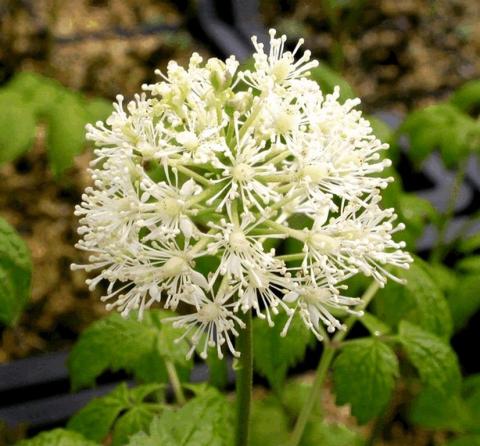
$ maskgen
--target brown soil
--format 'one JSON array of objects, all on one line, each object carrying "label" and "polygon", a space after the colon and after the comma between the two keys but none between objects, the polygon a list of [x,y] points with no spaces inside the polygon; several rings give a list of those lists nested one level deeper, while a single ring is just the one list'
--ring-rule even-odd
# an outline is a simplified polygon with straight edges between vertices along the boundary
[{"label": "brown soil", "polygon": [[[350,83],[368,109],[397,108],[403,111],[439,98],[470,79],[480,77],[480,2],[464,0],[364,0],[356,2],[305,0],[261,0],[262,10],[267,24],[290,36],[292,41],[300,37],[305,37],[305,47],[311,49],[314,57],[334,64]],[[347,6],[328,11],[327,5],[335,4]],[[335,50],[338,42],[343,49],[340,53]],[[353,5],[358,5],[356,12]]]}]

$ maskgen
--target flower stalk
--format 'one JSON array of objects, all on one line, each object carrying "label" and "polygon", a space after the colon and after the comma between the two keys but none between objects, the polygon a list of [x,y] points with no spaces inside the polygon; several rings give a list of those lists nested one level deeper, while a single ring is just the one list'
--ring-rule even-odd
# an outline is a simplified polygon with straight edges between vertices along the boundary
[{"label": "flower stalk", "polygon": [[245,324],[245,329],[242,331],[237,339],[237,349],[240,353],[240,357],[237,361],[236,372],[236,427],[235,446],[248,446],[251,405],[251,400],[253,380],[253,354],[252,331],[252,315],[250,310],[243,315],[242,319]]}]

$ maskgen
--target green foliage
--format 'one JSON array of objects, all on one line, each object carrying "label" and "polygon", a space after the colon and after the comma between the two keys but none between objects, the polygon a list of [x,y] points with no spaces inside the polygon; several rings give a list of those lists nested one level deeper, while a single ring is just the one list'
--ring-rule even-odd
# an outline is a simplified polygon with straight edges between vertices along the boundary
[{"label": "green foliage", "polygon": [[409,418],[412,423],[429,429],[444,430],[455,432],[463,432],[470,421],[467,405],[458,393],[443,395],[434,390],[428,388],[422,390],[412,402],[409,412]]},{"label": "green foliage", "polygon": [[263,399],[254,401],[252,408],[252,422],[250,440],[251,446],[277,446],[282,444],[289,435],[289,420],[284,410],[275,398],[269,397]]},{"label": "green foliage", "polygon": [[450,99],[450,103],[465,112],[470,113],[475,110],[480,106],[480,80],[473,80],[464,84],[457,90],[454,93]]},{"label": "green foliage", "polygon": [[195,397],[178,410],[168,408],[163,411],[161,415],[153,420],[148,433],[139,433],[133,436],[130,440],[129,446],[229,446],[233,444],[233,422],[231,418],[232,411],[224,396],[213,389],[209,389]]},{"label": "green foliage", "polygon": [[88,439],[100,442],[113,430],[113,446],[121,446],[127,443],[129,436],[147,428],[158,410],[157,405],[144,401],[146,397],[164,388],[160,384],[149,384],[130,389],[123,383],[106,396],[94,399],[71,418],[68,424],[68,429],[78,432]]},{"label": "green foliage", "polygon": [[455,331],[457,331],[466,325],[468,321],[480,308],[480,273],[475,273],[460,275],[457,282],[458,284],[447,296],[448,302],[454,325]]},{"label": "green foliage", "polygon": [[35,135],[35,118],[32,109],[22,100],[21,96],[14,92],[0,90],[0,164],[14,160],[25,152],[32,145]]},{"label": "green foliage", "polygon": [[85,123],[107,119],[113,108],[107,101],[97,98],[86,100],[82,95],[72,92],[56,81],[34,73],[26,72],[20,72],[6,86],[0,89],[0,107],[3,111],[0,115],[0,163],[13,161],[30,148],[33,142],[38,121],[45,121],[47,125],[47,147],[48,159],[54,175],[58,177],[66,170],[71,167],[75,156],[82,152],[85,145]]},{"label": "green foliage", "polygon": [[186,359],[186,354],[189,348],[187,342],[183,341],[177,344],[173,342],[182,332],[167,323],[162,323],[162,319],[172,314],[163,311],[153,310],[145,313],[144,320],[140,321],[134,318],[126,319],[117,314],[113,314],[102,320],[96,322],[83,332],[70,355],[68,364],[73,388],[77,389],[81,387],[93,385],[97,377],[109,368],[113,370],[123,369],[133,372],[138,379],[149,382],[153,381],[162,382],[166,381],[167,376],[165,366],[165,360],[171,361],[177,365],[182,376],[188,373],[192,363]]},{"label": "green foliage", "polygon": [[20,441],[16,446],[99,446],[99,444],[88,440],[79,433],[60,428],[50,431],[44,432],[31,439]]},{"label": "green foliage", "polygon": [[288,335],[283,338],[280,334],[288,318],[283,312],[274,319],[275,326],[271,327],[263,320],[257,318],[253,320],[254,358],[254,366],[257,372],[266,378],[274,390],[279,391],[285,379],[288,369],[303,359],[308,346],[312,341],[312,335],[299,318],[295,316],[289,328]]},{"label": "green foliage", "polygon": [[402,132],[409,136],[410,141],[409,156],[418,167],[434,150],[439,149],[443,160],[447,167],[454,167],[470,153],[478,149],[480,141],[480,125],[473,119],[454,106],[446,103],[431,106],[415,111],[408,116],[402,125]]},{"label": "green foliage", "polygon": [[480,446],[480,435],[466,435],[468,436],[463,436],[455,439],[448,442],[446,446]]},{"label": "green foliage", "polygon": [[446,395],[454,393],[458,391],[460,386],[461,378],[458,362],[455,354],[448,344],[440,338],[425,330],[406,321],[402,321],[399,326],[399,339],[409,359],[417,370],[424,387],[441,394]]},{"label": "green foliage", "polygon": [[445,339],[449,338],[452,333],[452,322],[449,308],[446,300],[441,290],[430,274],[430,266],[416,256],[415,260],[408,270],[395,269],[394,273],[400,278],[406,280],[405,284],[400,284],[390,281],[384,289],[380,290],[376,297],[375,306],[377,316],[392,327],[396,327],[402,319],[408,320],[433,333]]},{"label": "green foliage", "polygon": [[80,96],[71,93],[67,94],[63,94],[58,100],[50,109],[48,113],[48,126],[47,149],[48,159],[54,175],[58,176],[73,165],[73,161],[75,156],[81,153],[85,144],[85,126],[88,121],[88,117],[83,100]]},{"label": "green foliage", "polygon": [[390,400],[395,384],[395,380],[399,373],[397,357],[390,347],[375,339],[354,341],[342,348],[333,365],[334,388],[338,405],[350,404],[352,413],[362,424],[379,415]]},{"label": "green foliage", "polygon": [[18,318],[22,310],[30,297],[31,272],[32,268],[29,250],[24,242],[14,229],[5,220],[0,218],[0,322],[6,324],[14,324]]},{"label": "green foliage", "polygon": [[43,76],[33,72],[20,72],[14,76],[7,86],[8,89],[21,95],[23,102],[28,105],[35,115],[37,119],[45,117],[61,95],[68,90],[55,80]]},{"label": "green foliage", "polygon": [[399,213],[400,219],[406,226],[405,230],[401,232],[401,237],[407,244],[408,250],[414,250],[416,241],[423,233],[423,231],[427,223],[436,223],[439,217],[438,213],[429,201],[410,193],[401,193],[398,198],[396,208]]},{"label": "green foliage", "polygon": [[351,98],[355,98],[356,96],[353,90],[346,80],[341,75],[324,63],[320,63],[319,66],[311,69],[311,79],[317,82],[325,94],[332,93],[337,85],[340,89],[340,100],[344,101]]}]

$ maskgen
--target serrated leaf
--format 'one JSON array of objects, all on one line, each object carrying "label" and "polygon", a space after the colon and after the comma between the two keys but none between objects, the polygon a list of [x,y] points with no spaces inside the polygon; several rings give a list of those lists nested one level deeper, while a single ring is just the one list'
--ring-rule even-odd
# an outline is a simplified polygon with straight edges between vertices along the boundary
[{"label": "serrated leaf", "polygon": [[359,433],[355,432],[345,425],[338,423],[329,423],[319,420],[312,420],[306,427],[305,433],[302,439],[301,446],[364,446],[365,442]]},{"label": "serrated leaf", "polygon": [[60,428],[54,430],[42,433],[31,439],[23,440],[19,442],[16,446],[99,446],[99,444],[88,440],[79,433]]},{"label": "serrated leaf", "polygon": [[125,445],[129,436],[148,426],[153,416],[153,412],[148,404],[143,403],[146,397],[165,386],[158,384],[152,384],[142,385],[129,389],[126,384],[122,383],[106,396],[96,398],[91,401],[71,418],[67,425],[69,429],[80,433],[90,440],[103,441],[114,426],[113,444]]},{"label": "serrated leaf", "polygon": [[183,407],[177,410],[166,409],[161,416],[154,419],[150,425],[149,434],[138,434],[131,438],[129,446],[151,446],[155,445],[170,446],[231,446],[233,442],[232,432],[233,432],[230,407],[225,398],[215,390],[211,389],[186,403]]},{"label": "serrated leaf", "polygon": [[32,269],[30,253],[25,243],[18,234],[13,227],[8,224],[4,219],[0,218],[0,322],[7,324],[15,323],[28,300],[30,296],[31,270]]},{"label": "serrated leaf", "polygon": [[289,328],[287,336],[283,337],[280,334],[287,320],[287,316],[283,313],[274,318],[275,327],[271,327],[263,320],[256,318],[253,322],[253,336],[254,366],[256,371],[267,379],[272,387],[277,391],[279,391],[285,379],[288,369],[303,359],[308,346],[312,341],[312,337],[311,332],[307,329],[299,318],[294,318]]},{"label": "serrated leaf", "polygon": [[398,277],[405,280],[404,286],[392,281],[387,284],[385,288],[378,292],[375,301],[376,315],[383,321],[392,327],[396,327],[402,318],[418,325],[425,329],[446,339],[452,334],[453,325],[449,307],[444,295],[436,282],[432,278],[429,265],[416,256],[413,263],[408,270],[396,268],[394,272]]},{"label": "serrated leaf", "polygon": [[345,346],[335,360],[333,366],[334,389],[338,405],[350,404],[352,413],[358,420],[362,424],[379,415],[391,398],[395,383],[395,379],[398,375],[398,362],[396,356],[390,347],[377,340],[370,339],[366,340],[360,340]]},{"label": "serrated leaf", "polygon": [[85,126],[88,121],[88,117],[83,99],[78,95],[71,93],[62,95],[48,112],[47,149],[47,153],[50,166],[55,176],[57,177],[67,169],[73,166],[74,158],[82,152],[85,145]]},{"label": "serrated leaf", "polygon": [[125,445],[133,434],[146,430],[150,424],[154,416],[153,412],[144,406],[135,406],[119,418],[114,427],[112,446],[121,446]]},{"label": "serrated leaf", "polygon": [[409,409],[409,418],[411,422],[422,427],[435,430],[448,430],[454,432],[462,432],[469,423],[469,416],[466,404],[462,399],[459,394],[441,395],[435,390],[427,388],[421,391],[413,401]]},{"label": "serrated leaf", "polygon": [[106,437],[118,416],[129,405],[128,396],[128,390],[125,384],[122,384],[109,394],[103,397],[96,398],[91,401],[71,418],[67,424],[67,428],[80,433],[89,439],[100,442]]},{"label": "serrated leaf", "polygon": [[443,340],[438,337],[407,321],[402,321],[399,326],[399,339],[409,359],[418,371],[421,380],[425,387],[427,387],[442,394],[449,394],[454,393],[459,390],[461,380],[461,376],[457,359],[455,354],[449,345]]},{"label": "serrated leaf", "polygon": [[[171,316],[171,313],[157,310],[152,310],[145,313],[144,320],[140,321],[133,317],[126,319],[117,314],[113,314],[93,324],[81,334],[78,342],[71,351],[68,363],[73,389],[94,384],[96,378],[107,369],[117,370],[122,369],[133,372],[137,378],[145,380],[167,379],[163,361],[166,357],[178,365],[180,375],[184,374],[182,368],[187,374],[192,364],[185,356],[188,346],[185,340],[172,346],[164,345],[182,333],[168,324],[162,324],[161,320],[167,316]],[[160,373],[156,373],[155,367],[159,367]]]},{"label": "serrated leaf", "polygon": [[461,159],[465,158],[469,152],[475,149],[480,133],[480,128],[474,120],[451,104],[436,104],[416,111],[409,115],[401,127],[402,131],[410,137],[410,148],[408,152],[411,159],[419,166],[433,150],[440,149],[443,160],[448,167],[455,167]]},{"label": "serrated leaf", "polygon": [[471,274],[469,275],[460,275],[458,279],[458,284],[455,290],[452,290],[447,296],[447,301],[449,305],[455,330],[457,331],[466,325],[468,321],[480,308],[480,274]]},{"label": "serrated leaf", "polygon": [[3,89],[0,93],[0,164],[12,161],[16,159],[31,147],[35,136],[36,126],[34,114],[28,104],[17,93]]}]

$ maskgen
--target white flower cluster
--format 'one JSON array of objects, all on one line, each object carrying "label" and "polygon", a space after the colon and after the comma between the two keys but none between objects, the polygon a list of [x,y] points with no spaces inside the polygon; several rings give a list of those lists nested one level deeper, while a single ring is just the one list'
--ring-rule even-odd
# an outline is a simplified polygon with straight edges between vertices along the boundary
[{"label": "white flower cluster", "polygon": [[324,96],[317,83],[309,79],[309,70],[317,65],[307,50],[295,61],[301,41],[292,52],[284,49],[286,37],[276,38],[272,29],[268,55],[254,37],[254,69],[241,71],[233,56],[224,62],[213,58],[204,63],[198,54],[193,54],[186,69],[172,61],[158,83],[143,86],[144,92],[125,105],[120,95],[114,111],[106,122],[87,126],[87,137],[97,145],[91,171],[93,186],[87,189],[75,213],[80,217],[82,239],[77,246],[90,254],[88,264],[73,267],[100,271],[89,283],[92,289],[103,279],[109,284],[103,300],[126,315],[133,309],[141,314],[155,302],[173,310],[182,303],[182,314],[173,320],[174,326],[183,327],[194,349],[206,356],[209,347],[215,347],[221,357],[223,344],[236,356],[233,339],[244,326],[239,313],[251,310],[272,325],[272,316],[283,310],[289,315],[284,333],[296,312],[319,339],[343,326],[333,314],[353,313],[360,300],[343,295],[345,280],[359,273],[373,277],[381,286],[391,277],[387,265],[407,268],[412,259],[391,236],[402,227],[392,209],[382,209],[380,192],[393,179],[377,176],[390,162],[380,155],[386,147],[373,134],[369,123],[355,107],[360,100],[339,101],[339,91]]}]

